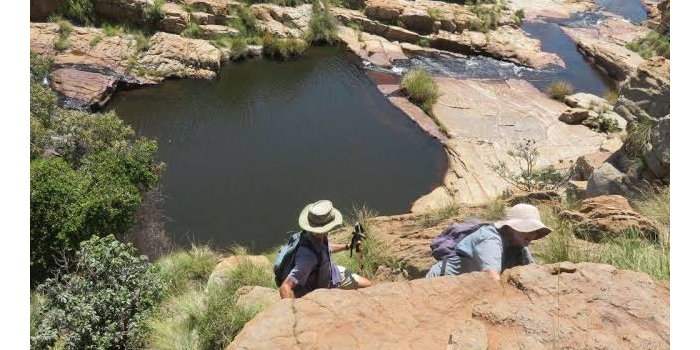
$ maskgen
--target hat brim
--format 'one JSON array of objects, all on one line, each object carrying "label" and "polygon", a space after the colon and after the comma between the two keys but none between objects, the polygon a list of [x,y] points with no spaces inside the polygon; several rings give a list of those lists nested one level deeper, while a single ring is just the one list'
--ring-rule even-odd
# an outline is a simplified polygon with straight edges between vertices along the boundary
[{"label": "hat brim", "polygon": [[338,226],[342,225],[343,221],[342,215],[339,210],[334,208],[332,211],[334,219],[330,222],[322,226],[312,226],[308,220],[308,213],[310,209],[313,204],[309,204],[302,210],[299,216],[298,223],[301,229],[308,232],[319,234],[326,234]]},{"label": "hat brim", "polygon": [[535,232],[539,235],[536,239],[542,238],[549,234],[552,230],[548,227],[538,220],[518,219],[512,219],[508,220],[504,220],[493,223],[495,227],[499,229],[505,226],[510,226],[513,230],[524,233],[530,233]]}]

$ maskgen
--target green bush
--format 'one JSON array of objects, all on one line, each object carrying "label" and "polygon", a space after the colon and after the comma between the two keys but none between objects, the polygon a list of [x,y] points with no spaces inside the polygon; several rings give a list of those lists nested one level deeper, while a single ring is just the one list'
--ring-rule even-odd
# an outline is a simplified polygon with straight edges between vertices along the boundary
[{"label": "green bush", "polygon": [[623,148],[626,154],[633,157],[638,158],[642,157],[647,150],[647,148],[651,141],[652,132],[655,125],[655,121],[646,118],[642,118],[638,120],[630,123]]},{"label": "green bush", "polygon": [[259,32],[257,20],[253,14],[248,6],[239,6],[234,9],[228,10],[234,15],[235,15],[233,19],[228,21],[227,25],[236,29],[239,31],[241,36],[246,37],[257,36]]},{"label": "green bush", "polygon": [[220,36],[215,39],[211,41],[216,47],[222,48],[229,49],[231,53],[231,59],[238,59],[246,53],[248,49],[247,38],[242,37]]},{"label": "green bush", "polygon": [[562,102],[566,96],[571,95],[574,91],[574,87],[569,82],[558,80],[560,81],[555,81],[551,83],[547,90],[548,94],[553,98]]},{"label": "green bush", "polygon": [[556,191],[566,184],[571,177],[573,171],[573,167],[569,168],[568,172],[557,170],[553,166],[549,166],[542,168],[537,167],[540,154],[534,139],[525,139],[514,145],[513,149],[507,152],[513,163],[517,166],[517,170],[513,170],[514,166],[509,166],[505,161],[501,160],[489,165],[492,170],[502,179],[519,190],[526,192],[541,191]]},{"label": "green bush", "polygon": [[287,39],[275,38],[269,35],[268,35],[263,38],[263,54],[268,57],[276,59],[285,60],[300,56],[308,48],[308,44],[305,41],[297,39]]},{"label": "green bush", "polygon": [[666,58],[670,58],[670,37],[651,30],[645,37],[641,38],[627,44],[626,47],[631,50],[636,52],[641,56],[646,59],[656,56],[662,56]]},{"label": "green bush", "polygon": [[89,25],[94,24],[95,20],[95,16],[93,0],[65,0],[56,12],[60,15],[77,22],[78,24]]},{"label": "green bush", "polygon": [[519,9],[514,12],[514,20],[516,24],[521,25],[524,20],[525,16],[525,13],[523,9]]},{"label": "green bush", "polygon": [[438,87],[428,72],[422,69],[414,69],[404,75],[401,81],[401,87],[406,93],[411,101],[421,107],[427,113],[431,114],[433,105],[436,103],[439,96],[439,92]]},{"label": "green bush", "polygon": [[102,238],[94,237],[82,243],[74,262],[57,277],[46,280],[37,290],[46,298],[40,310],[41,320],[31,341],[32,348],[39,349],[53,348],[68,349],[130,349],[143,347],[146,333],[144,321],[162,298],[163,284],[154,266],[149,264],[145,257],[136,255],[136,249],[118,241],[110,235]]},{"label": "green bush", "polygon": [[124,34],[125,30],[123,26],[117,24],[117,25],[109,23],[103,23],[101,27],[102,31],[105,35],[109,37],[114,36],[119,36],[123,34]]},{"label": "green bush", "polygon": [[69,37],[73,30],[73,26],[70,22],[61,19],[56,22],[59,27],[58,32],[58,36],[54,44],[54,48],[59,51],[63,51],[70,47]]},{"label": "green bush", "polygon": [[500,5],[483,5],[480,3],[472,7],[471,11],[476,15],[477,19],[476,21],[470,21],[468,24],[468,29],[474,31],[487,32],[496,29],[500,20],[502,10]]},{"label": "green bush", "polygon": [[326,0],[321,3],[321,0],[317,0],[313,2],[312,12],[312,16],[309,22],[308,32],[306,34],[306,40],[311,43],[322,43],[333,44],[338,41],[337,32],[337,21],[333,15],[329,11],[330,6]]},{"label": "green bush", "polygon": [[148,3],[144,9],[144,16],[147,22],[152,25],[156,23],[165,17],[165,14],[162,8],[166,0],[153,0],[152,3]]},{"label": "green bush", "polygon": [[202,31],[198,24],[194,22],[189,22],[186,27],[181,33],[182,37],[194,38],[198,38],[202,35]]}]

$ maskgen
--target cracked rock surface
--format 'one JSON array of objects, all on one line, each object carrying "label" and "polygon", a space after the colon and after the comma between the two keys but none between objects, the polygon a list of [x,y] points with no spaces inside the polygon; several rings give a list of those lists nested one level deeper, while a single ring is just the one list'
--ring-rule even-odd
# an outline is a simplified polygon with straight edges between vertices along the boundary
[{"label": "cracked rock surface", "polygon": [[669,290],[666,285],[655,282],[645,274],[617,269],[608,265],[585,263],[562,263],[549,265],[530,265],[505,271],[501,282],[494,282],[482,273],[381,284],[367,289],[354,291],[334,290],[317,290],[300,299],[279,301],[259,314],[247,324],[227,349],[434,349],[457,348],[460,343],[483,349],[550,349],[554,346],[563,349],[669,349]]}]

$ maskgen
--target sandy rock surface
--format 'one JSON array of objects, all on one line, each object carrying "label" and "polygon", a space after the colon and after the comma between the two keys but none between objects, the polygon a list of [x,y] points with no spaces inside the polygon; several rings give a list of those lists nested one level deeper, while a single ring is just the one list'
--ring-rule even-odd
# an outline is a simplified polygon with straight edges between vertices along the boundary
[{"label": "sandy rock surface", "polygon": [[472,344],[475,348],[504,349],[550,349],[554,346],[567,349],[669,349],[669,288],[644,274],[616,269],[610,265],[561,263],[556,265],[531,265],[506,271],[501,282],[494,282],[483,273],[382,284],[358,291],[318,290],[300,299],[280,301],[259,314],[245,326],[227,349],[441,349],[458,344]]}]

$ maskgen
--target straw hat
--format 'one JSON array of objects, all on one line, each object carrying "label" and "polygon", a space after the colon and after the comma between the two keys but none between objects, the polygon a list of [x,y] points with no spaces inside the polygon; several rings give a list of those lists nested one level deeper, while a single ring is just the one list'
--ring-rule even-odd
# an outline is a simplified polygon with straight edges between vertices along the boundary
[{"label": "straw hat", "polygon": [[343,223],[342,215],[338,210],[333,207],[333,203],[328,200],[320,200],[306,206],[300,213],[298,222],[300,227],[304,230],[308,232],[320,234],[326,234]]},{"label": "straw hat", "polygon": [[504,226],[508,226],[514,230],[522,233],[537,232],[539,233],[537,239],[544,237],[551,232],[551,229],[542,223],[541,220],[539,210],[534,206],[527,204],[518,204],[514,206],[506,209],[506,216],[504,220],[496,221],[493,225],[500,230]]}]

